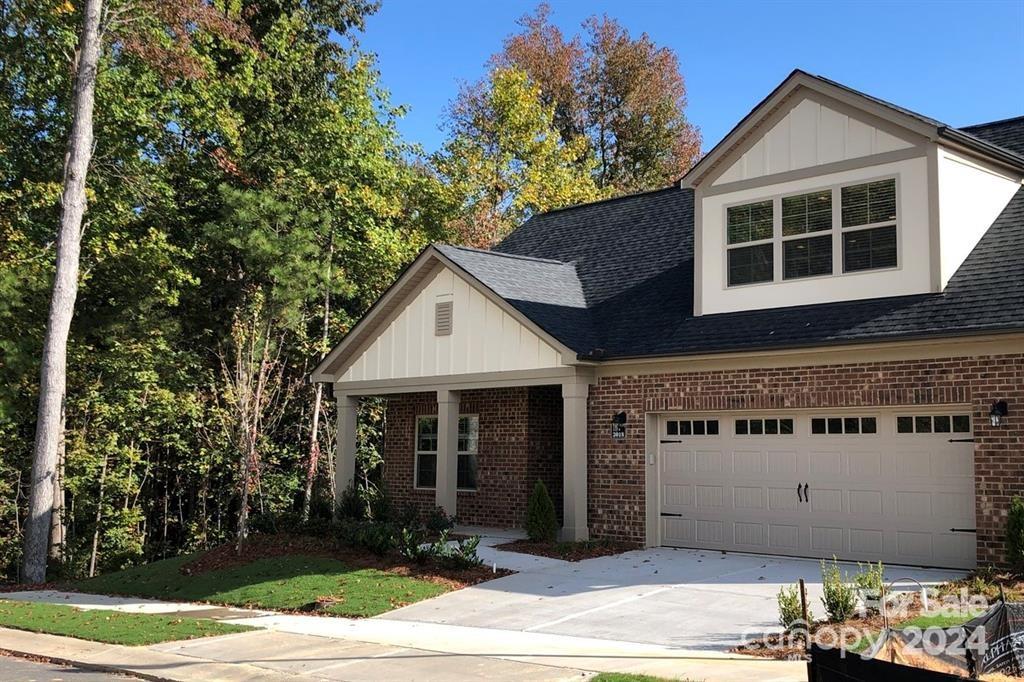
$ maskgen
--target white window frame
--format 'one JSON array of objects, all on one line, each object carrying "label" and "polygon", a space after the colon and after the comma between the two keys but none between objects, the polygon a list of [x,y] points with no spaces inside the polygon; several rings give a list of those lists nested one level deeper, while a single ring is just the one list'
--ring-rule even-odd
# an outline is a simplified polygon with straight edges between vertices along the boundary
[{"label": "white window frame", "polygon": [[[419,464],[421,455],[434,455],[436,463],[437,450],[420,450],[419,445],[419,425],[422,419],[438,420],[438,416],[434,414],[416,415],[414,426],[414,457],[413,488],[419,490],[436,490],[436,476],[438,472],[435,464],[435,486],[422,486],[418,485],[419,475]],[[460,421],[464,418],[477,420],[477,437],[476,446],[473,450],[457,451],[457,457],[469,456],[478,459],[479,439],[479,414],[459,414]],[[475,488],[457,488],[458,492],[476,493],[479,488],[479,480]]]},{"label": "white window frame", "polygon": [[[903,266],[901,198],[902,194],[900,173],[889,173],[883,175],[783,192],[765,196],[727,203],[722,206],[722,280],[723,289],[731,290],[752,287],[803,282],[834,277],[853,277],[900,270]],[[842,228],[842,188],[868,184],[891,179],[895,182],[896,200],[896,265],[892,267],[860,270],[844,272],[843,234],[855,231],[894,226],[892,221]],[[799,196],[829,190],[832,194],[832,229],[782,237],[782,198]],[[832,235],[832,273],[785,279],[783,275],[783,242],[825,235]],[[773,236],[768,239],[730,244],[728,240],[728,210],[735,207],[761,203],[770,200],[773,204]],[[729,251],[733,249],[768,244],[773,244],[773,278],[769,281],[729,285]]]}]

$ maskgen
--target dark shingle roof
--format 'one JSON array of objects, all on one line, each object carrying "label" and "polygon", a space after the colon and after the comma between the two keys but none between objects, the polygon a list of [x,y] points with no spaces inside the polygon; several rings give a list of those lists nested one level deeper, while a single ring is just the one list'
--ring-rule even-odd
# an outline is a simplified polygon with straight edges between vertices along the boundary
[{"label": "dark shingle roof", "polygon": [[[1024,188],[1018,191],[941,293],[894,297],[708,315],[693,316],[693,190],[674,187],[545,213],[532,218],[490,252],[444,246],[442,252],[570,348],[584,355],[601,348],[603,358],[649,356],[825,345],[1024,329]],[[1013,144],[1024,136],[1023,119],[971,127],[970,133],[995,144]]]},{"label": "dark shingle roof", "polygon": [[1004,120],[970,126],[962,127],[961,130],[994,144],[1024,156],[1024,116]]}]

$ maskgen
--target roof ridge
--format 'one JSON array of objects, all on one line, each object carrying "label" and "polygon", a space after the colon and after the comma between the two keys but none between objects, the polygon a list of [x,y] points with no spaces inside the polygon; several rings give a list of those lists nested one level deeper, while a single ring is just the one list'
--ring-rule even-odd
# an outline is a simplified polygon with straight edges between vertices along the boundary
[{"label": "roof ridge", "polygon": [[502,252],[487,249],[483,249],[461,245],[447,244],[435,244],[435,246],[442,246],[468,252],[497,256],[514,259],[521,260],[554,264],[570,266],[573,265],[569,262],[552,259],[542,258]]},{"label": "roof ridge", "polygon": [[978,128],[1024,120],[1024,115],[1018,115],[1020,116],[1015,116],[982,123],[973,124],[965,126],[960,126],[960,130],[969,130],[974,128]]}]

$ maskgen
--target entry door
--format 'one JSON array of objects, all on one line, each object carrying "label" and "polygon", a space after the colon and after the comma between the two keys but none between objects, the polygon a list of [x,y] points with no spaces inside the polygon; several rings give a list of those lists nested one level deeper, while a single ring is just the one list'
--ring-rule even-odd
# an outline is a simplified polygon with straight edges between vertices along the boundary
[{"label": "entry door", "polygon": [[748,414],[719,417],[699,415],[668,415],[660,419],[659,482],[662,544],[672,546],[884,562],[899,564],[972,568],[976,565],[974,474],[969,411],[965,408],[917,411],[840,411],[816,414]]}]

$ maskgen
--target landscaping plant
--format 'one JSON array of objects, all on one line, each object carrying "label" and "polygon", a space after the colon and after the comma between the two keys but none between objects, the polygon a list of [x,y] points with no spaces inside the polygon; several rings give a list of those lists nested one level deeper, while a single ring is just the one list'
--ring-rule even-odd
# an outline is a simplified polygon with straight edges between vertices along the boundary
[{"label": "landscaping plant", "polygon": [[876,564],[868,563],[863,565],[858,562],[858,573],[853,576],[853,582],[868,612],[877,612],[880,607],[884,584],[884,566],[880,561]]},{"label": "landscaping plant", "polygon": [[807,625],[814,620],[808,605],[807,621],[805,624],[802,611],[798,585],[793,585],[788,587],[782,586],[777,595],[777,600],[779,612],[779,623],[788,631],[792,630],[794,626],[802,623]]},{"label": "landscaping plant", "polygon": [[1015,568],[1024,568],[1024,499],[1016,495],[1012,500],[1008,514],[1006,543],[1008,559]]},{"label": "landscaping plant", "polygon": [[834,556],[832,563],[821,561],[821,571],[823,587],[822,602],[830,622],[843,622],[853,615],[856,605],[856,593],[854,585],[846,581],[840,570],[836,559]]},{"label": "landscaping plant", "polygon": [[456,523],[456,518],[447,514],[447,512],[441,507],[436,507],[428,517],[426,521],[426,528],[433,533],[440,533],[452,529]]},{"label": "landscaping plant", "polygon": [[552,542],[556,539],[559,526],[553,502],[543,481],[538,480],[528,500],[525,527],[529,540],[536,542]]}]

